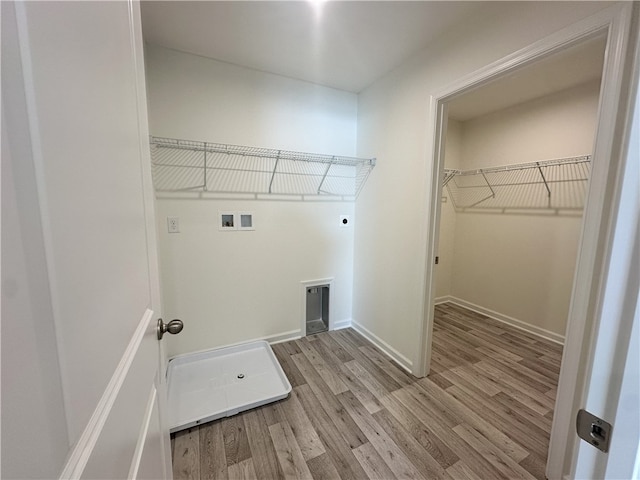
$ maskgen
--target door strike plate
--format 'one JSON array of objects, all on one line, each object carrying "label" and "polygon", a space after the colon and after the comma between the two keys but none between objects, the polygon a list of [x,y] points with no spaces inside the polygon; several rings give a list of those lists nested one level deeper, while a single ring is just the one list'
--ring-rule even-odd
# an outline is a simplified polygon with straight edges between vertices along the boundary
[{"label": "door strike plate", "polygon": [[583,409],[578,411],[576,422],[577,433],[579,437],[605,453],[608,452],[612,431],[612,425],[590,413]]}]

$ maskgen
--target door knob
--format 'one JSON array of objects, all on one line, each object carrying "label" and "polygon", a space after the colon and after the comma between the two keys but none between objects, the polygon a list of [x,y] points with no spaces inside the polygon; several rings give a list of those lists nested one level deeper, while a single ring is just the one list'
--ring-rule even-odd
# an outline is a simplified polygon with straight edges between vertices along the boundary
[{"label": "door knob", "polygon": [[181,332],[184,326],[182,321],[178,319],[175,319],[166,324],[165,324],[161,318],[159,318],[157,324],[157,334],[158,340],[161,340],[165,332],[172,334],[177,334]]}]

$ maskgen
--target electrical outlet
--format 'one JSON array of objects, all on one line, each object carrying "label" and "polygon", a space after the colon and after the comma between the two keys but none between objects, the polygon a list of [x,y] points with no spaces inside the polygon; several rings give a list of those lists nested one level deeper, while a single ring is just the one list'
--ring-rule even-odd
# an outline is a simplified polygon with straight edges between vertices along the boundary
[{"label": "electrical outlet", "polygon": [[178,233],[180,232],[179,225],[179,218],[177,217],[167,217],[167,221],[168,233]]}]

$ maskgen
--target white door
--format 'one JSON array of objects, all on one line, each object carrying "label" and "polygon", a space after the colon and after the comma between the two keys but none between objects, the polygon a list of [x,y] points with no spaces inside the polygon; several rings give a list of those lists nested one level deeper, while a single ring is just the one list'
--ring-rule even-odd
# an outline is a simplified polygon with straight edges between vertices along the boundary
[{"label": "white door", "polygon": [[[160,308],[153,198],[148,147],[148,130],[139,3],[132,1],[109,2],[2,2],[3,40],[3,171],[11,174],[3,185],[3,241],[2,260],[9,260],[3,273],[3,331],[2,346],[3,476],[20,478],[30,476],[76,478],[171,478],[169,436],[164,413],[164,371],[167,364],[155,331]],[[22,458],[10,454],[32,437],[44,454]],[[25,333],[14,350],[5,331]],[[10,201],[5,222],[5,190]],[[38,419],[37,430],[27,428]],[[6,416],[16,421],[5,423]]]}]

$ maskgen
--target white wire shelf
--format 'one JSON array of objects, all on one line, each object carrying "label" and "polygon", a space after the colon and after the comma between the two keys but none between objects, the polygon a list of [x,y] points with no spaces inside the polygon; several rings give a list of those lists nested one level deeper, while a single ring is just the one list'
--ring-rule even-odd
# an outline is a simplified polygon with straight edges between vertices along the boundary
[{"label": "white wire shelf", "polygon": [[574,211],[583,209],[590,172],[591,155],[582,156],[463,171],[445,168],[443,175],[443,183],[456,210],[463,211],[478,209],[509,210],[563,210]]},{"label": "white wire shelf", "polygon": [[342,156],[336,156],[281,150],[156,137],[150,137],[153,180],[156,192],[207,192],[223,194],[257,194],[294,195],[303,198],[310,196],[338,197],[345,200],[357,198],[377,160]]}]

